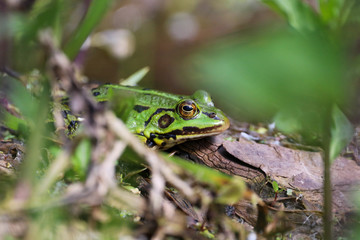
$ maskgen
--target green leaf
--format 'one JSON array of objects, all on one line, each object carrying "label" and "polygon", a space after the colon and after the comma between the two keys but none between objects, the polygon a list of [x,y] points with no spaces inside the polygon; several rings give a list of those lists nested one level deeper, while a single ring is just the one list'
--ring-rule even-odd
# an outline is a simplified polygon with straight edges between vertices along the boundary
[{"label": "green leaf", "polygon": [[354,4],[356,2],[352,0],[319,0],[319,11],[322,18],[324,22],[328,24],[331,28],[335,29],[342,26],[346,21],[349,15],[350,10]]},{"label": "green leaf", "polygon": [[85,139],[80,142],[75,151],[71,159],[72,165],[73,163],[73,168],[76,174],[78,174],[80,178],[81,178],[85,177],[88,167],[88,165],[90,161],[91,149],[91,144],[89,139]]},{"label": "green leaf", "polygon": [[93,30],[99,23],[102,18],[108,9],[112,0],[93,0],[90,6],[84,19],[68,42],[64,47],[64,51],[70,59],[74,59],[77,55],[81,47],[87,38]]},{"label": "green leaf", "polygon": [[24,120],[14,116],[6,112],[1,110],[1,115],[4,120],[4,125],[9,128],[16,131],[27,129],[27,122]]},{"label": "green leaf", "polygon": [[13,80],[10,82],[11,86],[11,92],[10,90],[9,96],[11,103],[15,105],[19,110],[21,114],[25,119],[30,120],[34,119],[38,113],[40,104],[39,100],[30,93],[19,81]]},{"label": "green leaf", "polygon": [[331,132],[330,153],[330,160],[333,161],[341,152],[344,148],[349,143],[352,138],[354,131],[352,125],[347,118],[340,109],[336,106],[334,106],[333,109],[332,114],[333,120],[333,124],[331,128]]},{"label": "green leaf", "polygon": [[53,1],[37,1],[30,15],[27,19],[22,21],[21,24],[17,24],[19,32],[22,42],[27,44],[37,39],[39,31],[43,29],[50,28],[52,29],[56,39],[59,44],[61,39],[62,26],[60,18],[61,13],[64,9],[65,1],[61,0],[55,0]]},{"label": "green leaf", "polygon": [[272,184],[273,189],[276,193],[277,192],[279,191],[279,187],[277,182],[275,181],[273,181]]},{"label": "green leaf", "polygon": [[323,29],[326,25],[331,29],[335,30],[340,27],[344,25],[348,18],[352,8],[356,2],[353,0],[319,0],[318,3],[319,9],[319,13],[315,12],[311,6],[301,0],[261,0],[266,4],[285,18],[292,27],[298,31],[304,33],[308,32],[312,32]]},{"label": "green leaf", "polygon": [[16,107],[21,115],[21,118],[15,116],[11,114],[4,109],[0,108],[0,111],[3,118],[5,126],[16,131],[24,137],[28,135],[32,130],[37,131],[39,127],[37,123],[39,116],[39,112],[41,112],[45,109],[41,109],[41,107],[47,108],[47,98],[43,97],[44,101],[42,102],[37,98],[36,98],[18,81],[9,78],[3,80],[8,81],[10,87],[8,91],[7,97],[12,105]]},{"label": "green leaf", "polygon": [[244,182],[240,177],[234,176],[233,176],[229,183],[221,187],[218,191],[217,199],[215,200],[219,203],[224,204],[234,204],[237,202],[241,199],[242,199],[244,193],[246,189],[246,186]]},{"label": "green leaf", "polygon": [[246,186],[245,182],[239,177],[235,176],[230,176],[213,169],[184,160],[180,158],[174,157],[169,158],[171,159],[165,157],[168,161],[174,163],[179,166],[187,172],[193,175],[193,177],[199,181],[209,185],[217,192],[217,196],[216,201],[223,204],[232,204],[240,200],[243,196]]},{"label": "green leaf", "polygon": [[[337,48],[325,39],[314,35],[306,37],[298,33],[285,30],[272,32],[264,32],[260,34],[254,35],[245,41],[231,38],[222,41],[205,49],[190,60],[189,83],[198,88],[206,87],[212,94],[217,104],[222,105],[227,113],[243,120],[265,121],[270,119],[281,110],[283,119],[290,117],[296,125],[298,121],[306,127],[299,126],[300,130],[310,126],[309,132],[321,133],[323,120],[328,117],[324,111],[324,106],[332,106],[334,102],[340,105],[344,104],[348,90],[348,84],[344,79],[344,60]],[[295,120],[300,115],[300,121]]]},{"label": "green leaf", "polygon": [[296,134],[300,134],[302,138],[298,140],[304,143],[309,144],[316,146],[321,146],[321,137],[323,133],[323,122],[325,119],[324,115],[319,111],[316,107],[308,108],[306,114],[299,108],[295,107],[292,109],[280,109],[276,114],[273,119],[276,124],[276,128],[284,133],[292,135],[294,138]]},{"label": "green leaf", "polygon": [[323,24],[320,18],[310,6],[301,0],[261,0],[266,4],[285,17],[290,25],[295,29],[302,33],[311,32],[318,30],[322,28]]},{"label": "green leaf", "polygon": [[138,82],[142,80],[145,75],[149,72],[149,67],[145,67],[141,69],[134,73],[126,79],[120,82],[121,85],[131,86],[135,86],[139,83]]}]

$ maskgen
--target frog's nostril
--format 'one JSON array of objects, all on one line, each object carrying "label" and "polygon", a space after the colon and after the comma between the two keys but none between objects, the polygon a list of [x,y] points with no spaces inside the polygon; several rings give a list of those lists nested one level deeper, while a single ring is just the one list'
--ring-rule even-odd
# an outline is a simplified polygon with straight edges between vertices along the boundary
[{"label": "frog's nostril", "polygon": [[216,117],[216,113],[212,112],[209,114],[210,119],[211,118],[215,118]]}]

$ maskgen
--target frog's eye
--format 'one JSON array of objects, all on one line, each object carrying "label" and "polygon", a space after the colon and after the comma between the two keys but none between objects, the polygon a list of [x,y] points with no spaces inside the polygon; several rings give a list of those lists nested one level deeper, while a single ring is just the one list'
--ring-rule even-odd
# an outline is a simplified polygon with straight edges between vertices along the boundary
[{"label": "frog's eye", "polygon": [[185,119],[189,119],[193,118],[197,115],[198,111],[198,109],[194,101],[190,100],[186,100],[178,104],[177,110],[181,117]]}]

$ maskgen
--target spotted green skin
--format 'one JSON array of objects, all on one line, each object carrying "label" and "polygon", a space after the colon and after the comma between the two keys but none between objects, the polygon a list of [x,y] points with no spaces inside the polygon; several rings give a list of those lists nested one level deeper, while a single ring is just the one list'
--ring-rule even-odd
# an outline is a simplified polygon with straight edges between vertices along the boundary
[{"label": "spotted green skin", "polygon": [[[196,139],[221,133],[229,127],[229,120],[222,111],[215,107],[209,94],[202,90],[198,90],[191,96],[176,95],[149,89],[145,89],[118,85],[104,85],[91,91],[98,102],[107,102],[119,118],[123,120],[128,128],[150,147],[156,146],[160,149],[167,149],[175,145],[189,140]],[[190,119],[185,119],[178,111],[177,107],[183,100],[193,100],[198,108],[196,116]]]}]

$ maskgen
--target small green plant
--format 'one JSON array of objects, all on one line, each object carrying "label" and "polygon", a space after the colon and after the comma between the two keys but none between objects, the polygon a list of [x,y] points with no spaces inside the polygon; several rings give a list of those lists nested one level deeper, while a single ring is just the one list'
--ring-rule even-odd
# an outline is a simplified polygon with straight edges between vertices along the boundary
[{"label": "small green plant", "polygon": [[278,201],[277,200],[278,194],[284,191],[284,190],[282,187],[280,190],[278,183],[276,181],[272,181],[272,187],[275,193],[274,202]]}]

